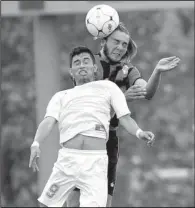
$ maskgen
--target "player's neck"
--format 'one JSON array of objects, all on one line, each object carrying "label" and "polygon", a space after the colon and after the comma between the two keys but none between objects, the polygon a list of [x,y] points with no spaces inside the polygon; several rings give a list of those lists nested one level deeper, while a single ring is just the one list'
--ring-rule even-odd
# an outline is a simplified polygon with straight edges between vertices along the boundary
[{"label": "player's neck", "polygon": [[76,83],[75,87],[76,86],[80,86],[91,82],[96,81],[94,79],[92,80],[81,82]]},{"label": "player's neck", "polygon": [[80,86],[85,84],[90,82],[80,82],[76,84],[76,86]]}]

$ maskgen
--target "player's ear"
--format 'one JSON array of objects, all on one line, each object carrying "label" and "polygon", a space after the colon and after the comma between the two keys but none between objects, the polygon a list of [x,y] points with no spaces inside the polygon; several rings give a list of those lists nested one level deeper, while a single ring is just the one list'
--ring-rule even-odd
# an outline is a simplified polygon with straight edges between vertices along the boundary
[{"label": "player's ear", "polygon": [[69,72],[70,76],[73,82],[73,85],[76,86],[76,82],[71,69],[70,67]]},{"label": "player's ear", "polygon": [[72,67],[70,67],[69,70],[69,74],[72,75]]},{"label": "player's ear", "polygon": [[69,73],[72,78],[73,78],[73,75],[72,70],[73,69],[69,68]]}]

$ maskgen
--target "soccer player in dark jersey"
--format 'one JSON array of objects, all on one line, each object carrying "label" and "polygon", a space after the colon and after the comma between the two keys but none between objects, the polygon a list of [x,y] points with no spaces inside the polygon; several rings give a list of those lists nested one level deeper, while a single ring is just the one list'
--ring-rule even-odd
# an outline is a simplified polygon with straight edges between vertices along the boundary
[{"label": "soccer player in dark jersey", "polygon": [[[100,52],[96,56],[96,62],[98,66],[97,80],[102,79],[108,79],[116,83],[121,89],[125,94],[127,101],[131,102],[132,100],[146,99],[150,100],[154,95],[159,85],[160,80],[162,71],[163,72],[169,71],[176,67],[180,60],[179,58],[175,56],[161,59],[157,64],[153,72],[148,81],[145,81],[141,76],[139,71],[136,67],[132,65],[131,61],[137,52],[137,47],[135,43],[130,36],[129,32],[123,23],[120,23],[113,33],[108,36],[101,41],[101,48]],[[116,130],[118,125],[118,121],[115,115],[112,119],[110,124],[109,139],[107,143],[107,149],[109,161],[108,168],[108,196],[107,207],[111,207],[112,199],[113,194],[116,181],[116,171],[119,153],[119,140],[116,134]],[[72,207],[78,206],[78,201],[79,194],[78,190],[75,190],[70,197],[67,206]]]}]

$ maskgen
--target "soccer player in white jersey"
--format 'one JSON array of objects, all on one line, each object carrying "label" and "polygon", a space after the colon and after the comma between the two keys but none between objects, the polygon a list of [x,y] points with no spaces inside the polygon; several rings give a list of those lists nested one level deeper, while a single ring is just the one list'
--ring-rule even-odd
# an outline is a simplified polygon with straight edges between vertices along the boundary
[{"label": "soccer player in white jersey", "polygon": [[47,137],[56,123],[58,123],[60,134],[60,144],[62,148],[59,151],[57,160],[54,165],[51,175],[41,195],[38,199],[40,206],[57,207],[62,207],[71,191],[76,187],[80,189],[80,207],[106,207],[108,193],[107,188],[107,176],[108,158],[106,148],[106,143],[108,139],[110,119],[111,119],[111,107],[113,108],[121,124],[130,134],[135,135],[140,139],[146,141],[148,145],[152,145],[154,141],[154,136],[152,132],[141,130],[133,119],[129,116],[130,112],[128,108],[124,94],[116,84],[108,80],[94,81],[97,68],[94,56],[88,48],[84,47],[78,47],[72,50],[70,62],[71,66],[70,73],[76,84],[74,88],[58,92],[52,97],[48,105],[44,119],[40,124],[38,128],[33,142],[31,146],[31,152],[29,165],[34,171],[38,170],[36,159],[40,156],[39,144]]}]

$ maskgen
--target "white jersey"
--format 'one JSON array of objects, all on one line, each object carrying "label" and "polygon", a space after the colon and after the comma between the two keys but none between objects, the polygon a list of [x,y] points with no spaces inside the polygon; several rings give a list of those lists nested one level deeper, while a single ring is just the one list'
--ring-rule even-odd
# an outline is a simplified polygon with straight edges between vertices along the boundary
[{"label": "white jersey", "polygon": [[60,144],[61,144],[69,140],[78,134],[90,135],[90,131],[95,127],[99,126],[99,136],[101,139],[101,131],[106,133],[105,139],[108,139],[109,133],[109,127],[111,116],[111,106],[116,113],[118,119],[119,118],[130,113],[124,94],[116,84],[110,81],[106,80],[100,80],[87,83],[79,86],[75,86],[74,88],[58,92],[53,96],[48,105],[45,117],[49,116],[53,117],[57,120],[59,124],[60,136]]}]

